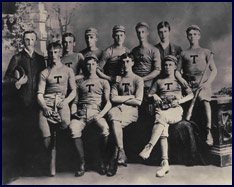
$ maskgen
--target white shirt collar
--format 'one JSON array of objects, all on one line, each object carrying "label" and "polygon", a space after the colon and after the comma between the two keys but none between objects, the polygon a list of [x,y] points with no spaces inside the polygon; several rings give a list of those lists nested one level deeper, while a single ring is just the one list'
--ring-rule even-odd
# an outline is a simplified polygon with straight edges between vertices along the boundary
[{"label": "white shirt collar", "polygon": [[24,49],[32,59],[32,54],[33,56],[34,51],[33,51],[30,53],[25,47]]},{"label": "white shirt collar", "polygon": [[164,43],[160,42],[161,45],[163,49],[165,49],[169,46],[169,42]]}]

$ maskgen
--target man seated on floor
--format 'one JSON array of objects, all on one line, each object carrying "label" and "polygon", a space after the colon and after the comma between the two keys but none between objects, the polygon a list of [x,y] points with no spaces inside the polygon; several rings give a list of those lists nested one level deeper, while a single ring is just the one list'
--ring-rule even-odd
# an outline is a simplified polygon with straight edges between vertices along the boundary
[{"label": "man seated on floor", "polygon": [[[182,107],[179,105],[190,100],[194,97],[192,91],[189,87],[184,87],[182,83],[177,80],[174,73],[176,69],[177,59],[175,56],[169,55],[165,57],[164,70],[164,75],[157,80],[151,88],[148,96],[153,98],[155,105],[155,120],[154,125],[152,130],[152,134],[149,142],[142,151],[142,152],[138,155],[144,159],[148,159],[153,148],[156,144],[160,137],[160,141],[162,152],[162,157],[161,168],[156,174],[157,177],[163,177],[169,171],[168,154],[168,144],[167,140],[168,134],[168,129],[169,125],[174,124],[178,122],[182,119],[183,111]],[[186,95],[184,98],[182,94],[182,89],[185,89]]]},{"label": "man seated on floor", "polygon": [[[116,141],[116,149],[114,157],[118,157],[118,164],[126,166],[126,156],[124,151],[123,140],[123,133],[122,129],[126,127],[130,124],[137,121],[138,117],[138,107],[142,104],[144,83],[142,78],[137,75],[133,73],[132,68],[134,64],[133,58],[132,54],[126,53],[121,56],[121,64],[122,74],[120,78],[119,76],[119,81],[112,86],[111,93],[111,100],[114,106],[108,113],[108,118],[113,128],[114,134]],[[109,174],[114,175],[115,173]]]}]

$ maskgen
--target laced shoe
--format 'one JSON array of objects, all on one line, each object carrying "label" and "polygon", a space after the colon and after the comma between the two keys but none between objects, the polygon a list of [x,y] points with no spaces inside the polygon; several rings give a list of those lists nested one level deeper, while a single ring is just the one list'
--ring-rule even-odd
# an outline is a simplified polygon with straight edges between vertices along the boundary
[{"label": "laced shoe", "polygon": [[127,158],[125,154],[124,149],[120,148],[119,147],[118,159],[118,163],[119,165],[123,165],[123,166],[127,167],[127,162],[126,164]]},{"label": "laced shoe", "polygon": [[160,170],[157,171],[156,174],[157,177],[164,177],[166,173],[167,174],[168,173],[170,169],[169,165],[168,160],[164,160],[161,162],[161,166]]},{"label": "laced shoe", "polygon": [[86,163],[82,162],[79,167],[77,171],[75,172],[75,176],[78,177],[83,176],[85,172],[85,164]]},{"label": "laced shoe", "polygon": [[150,155],[153,148],[153,145],[150,143],[148,143],[145,147],[139,154],[139,156],[143,158],[144,160],[149,158]]}]

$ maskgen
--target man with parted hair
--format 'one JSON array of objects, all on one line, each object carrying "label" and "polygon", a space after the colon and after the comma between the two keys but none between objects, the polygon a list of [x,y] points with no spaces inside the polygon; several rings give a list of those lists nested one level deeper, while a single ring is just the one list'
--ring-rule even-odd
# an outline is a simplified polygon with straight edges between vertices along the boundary
[{"label": "man with parted hair", "polygon": [[[143,91],[144,83],[142,78],[137,75],[133,73],[132,68],[134,64],[133,55],[129,53],[126,53],[121,56],[121,62],[122,74],[118,82],[112,85],[111,92],[111,100],[114,106],[108,113],[108,119],[113,129],[116,141],[116,146],[114,158],[118,156],[117,160],[118,164],[126,166],[126,162],[127,158],[125,154],[123,142],[123,131],[122,129],[126,127],[130,124],[137,121],[138,117],[138,108],[141,104],[143,99]],[[110,166],[111,169],[108,174],[111,176],[115,175],[116,171]]]},{"label": "man with parted hair", "polygon": [[[206,123],[206,143],[209,145],[213,145],[213,140],[211,132],[211,109],[210,105],[211,95],[211,85],[215,78],[217,74],[217,70],[214,62],[212,53],[210,50],[206,49],[200,47],[199,42],[201,35],[200,36],[201,29],[196,25],[191,25],[186,29],[187,36],[190,46],[187,50],[181,52],[181,53],[177,68],[179,71],[183,70],[183,77],[189,84],[195,93],[197,89],[201,89],[198,98],[203,105],[205,109]],[[206,66],[210,60],[209,68],[210,72],[203,76],[205,76],[204,80],[200,86],[198,85],[203,74]]]},{"label": "man with parted hair", "polygon": [[[48,60],[49,64],[47,68],[43,70],[40,74],[40,80],[38,85],[37,98],[38,102],[40,106],[39,117],[39,126],[41,130],[43,138],[44,146],[48,152],[50,151],[51,145],[51,136],[50,125],[47,120],[53,113],[54,106],[58,109],[58,112],[61,117],[61,121],[60,128],[65,130],[70,124],[70,112],[69,103],[74,99],[76,95],[76,91],[75,78],[74,73],[72,69],[66,66],[61,62],[62,50],[62,46],[58,42],[54,42],[49,44],[47,49],[48,51]],[[55,98],[58,98],[56,107],[55,105]],[[68,95],[68,88],[70,88],[70,92]]]},{"label": "man with parted hair", "polygon": [[[163,70],[164,64],[164,57],[170,55],[172,55],[179,59],[180,54],[182,50],[183,49],[179,46],[175,45],[175,44],[170,42],[170,34],[171,28],[170,24],[166,21],[161,21],[157,26],[158,35],[160,39],[160,43],[154,46],[159,50],[161,59],[161,66]],[[183,86],[187,86],[187,82],[183,79],[181,74],[176,70],[175,71],[175,77],[180,80],[181,83],[185,85]]]},{"label": "man with parted hair", "polygon": [[160,39],[160,42],[154,46],[157,48],[158,48],[159,52],[160,52],[161,62],[163,62],[164,57],[168,55],[172,55],[177,57],[178,59],[180,54],[182,50],[182,48],[180,46],[176,45],[175,44],[170,42],[170,36],[171,28],[170,24],[166,21],[162,21],[157,25],[157,29],[158,35]]},{"label": "man with parted hair", "polygon": [[71,33],[65,33],[64,35],[63,33],[62,40],[63,50],[62,63],[67,66],[73,69],[75,75],[77,80],[78,79],[81,78],[80,74],[82,74],[82,65],[84,58],[84,56],[80,53],[78,53],[74,52],[74,48],[76,44],[76,40],[74,35]]},{"label": "man with parted hair", "polygon": [[[15,98],[16,100],[13,107],[17,109],[17,114],[19,114],[20,118],[14,128],[18,135],[14,134],[14,137],[16,137],[16,142],[20,142],[14,150],[18,150],[16,157],[12,153],[13,162],[16,161],[19,167],[15,167],[23,172],[28,171],[26,167],[30,167],[33,165],[32,160],[35,156],[36,148],[35,144],[39,140],[34,140],[37,138],[38,126],[38,112],[39,108],[37,102],[37,87],[39,80],[39,75],[42,70],[46,68],[46,64],[43,56],[42,56],[35,51],[35,49],[37,38],[37,33],[34,31],[25,31],[22,38],[24,46],[24,49],[20,52],[12,57],[9,64],[5,74],[4,80],[6,84],[10,86],[14,92],[14,98],[10,98],[11,102],[13,102]],[[6,95],[10,95],[12,92],[8,90]],[[40,136],[38,133],[38,137]],[[12,138],[12,142],[14,141]]]}]

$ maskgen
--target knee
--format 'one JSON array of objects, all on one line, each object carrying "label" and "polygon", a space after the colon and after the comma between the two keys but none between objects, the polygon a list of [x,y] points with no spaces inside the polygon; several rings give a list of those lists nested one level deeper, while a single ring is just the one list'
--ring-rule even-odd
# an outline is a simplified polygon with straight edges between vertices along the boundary
[{"label": "knee", "polygon": [[104,136],[108,136],[110,134],[109,129],[109,127],[105,119],[103,118],[101,118],[98,122],[101,129],[101,134]]},{"label": "knee", "polygon": [[115,116],[117,111],[116,112],[116,108],[113,108],[108,112],[107,117],[109,121],[112,121],[113,117]]},{"label": "knee", "polygon": [[62,129],[66,129],[70,124],[70,119],[62,119],[61,125]]},{"label": "knee", "polygon": [[79,128],[79,124],[78,120],[72,120],[70,126],[69,126],[71,133],[71,137],[74,138],[80,138],[82,135],[82,130],[83,129]]}]

